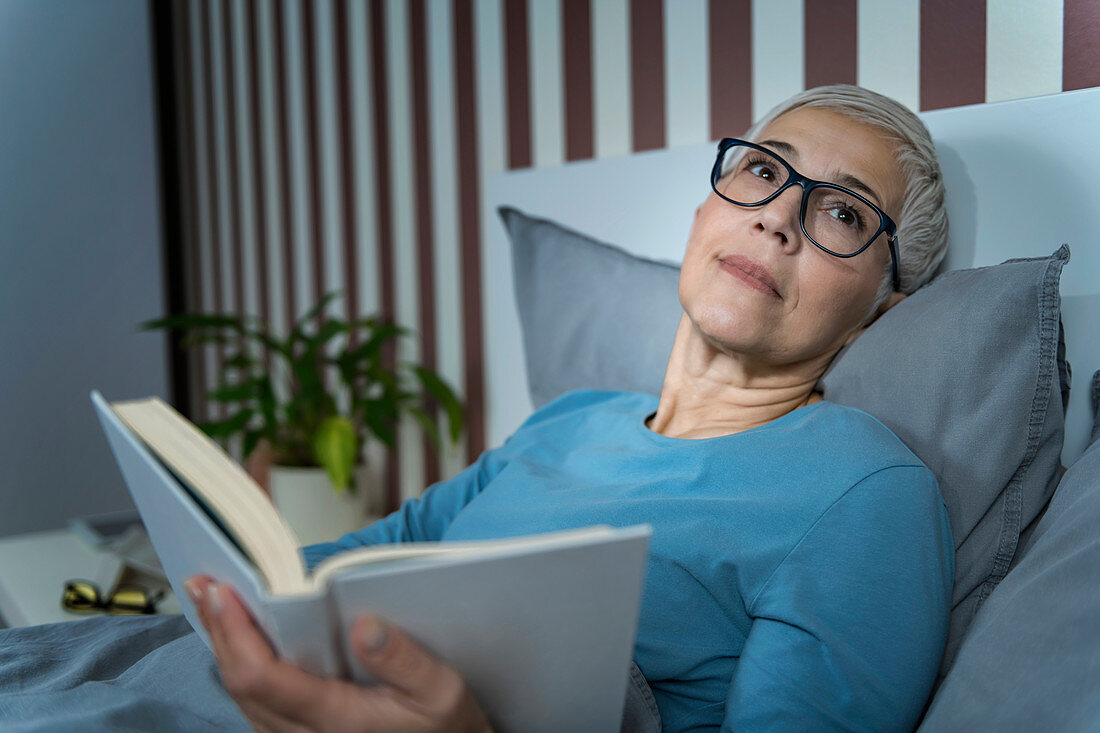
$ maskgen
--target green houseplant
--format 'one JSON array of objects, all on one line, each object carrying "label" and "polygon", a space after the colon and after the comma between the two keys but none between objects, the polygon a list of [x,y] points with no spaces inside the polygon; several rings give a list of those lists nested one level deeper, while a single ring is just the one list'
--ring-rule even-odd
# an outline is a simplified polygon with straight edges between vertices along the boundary
[{"label": "green houseplant", "polygon": [[324,313],[326,308],[339,292],[331,292],[299,320],[284,339],[279,337],[257,317],[225,314],[190,314],[146,321],[139,327],[182,331],[185,347],[222,343],[230,352],[222,365],[218,385],[207,397],[230,406],[230,416],[222,420],[202,423],[198,426],[213,438],[225,441],[239,438],[245,460],[263,440],[269,445],[275,465],[324,468],[336,493],[354,489],[351,476],[367,441],[372,437],[393,448],[397,421],[403,413],[412,416],[438,445],[440,441],[440,427],[431,407],[434,401],[446,414],[447,436],[453,444],[458,439],[463,423],[463,408],[451,388],[435,373],[419,365],[403,363],[391,366],[384,357],[386,346],[409,334],[408,329],[371,317],[348,321]]}]

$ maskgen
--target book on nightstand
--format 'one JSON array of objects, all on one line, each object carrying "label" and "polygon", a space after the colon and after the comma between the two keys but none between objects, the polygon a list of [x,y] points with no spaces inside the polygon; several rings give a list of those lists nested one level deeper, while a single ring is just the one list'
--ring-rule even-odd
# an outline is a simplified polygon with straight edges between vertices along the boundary
[{"label": "book on nightstand", "polygon": [[221,447],[158,397],[109,403],[95,390],[92,402],[164,569],[190,623],[205,640],[206,636],[182,585],[190,577],[204,574],[234,587],[279,655],[316,674],[372,682],[352,653],[347,634],[361,613],[376,613],[399,626],[461,673],[497,731],[618,730],[625,698],[650,535],[648,525],[623,528],[601,526],[502,540],[412,543],[367,547],[333,555],[308,572],[300,556],[298,539],[259,486]]}]

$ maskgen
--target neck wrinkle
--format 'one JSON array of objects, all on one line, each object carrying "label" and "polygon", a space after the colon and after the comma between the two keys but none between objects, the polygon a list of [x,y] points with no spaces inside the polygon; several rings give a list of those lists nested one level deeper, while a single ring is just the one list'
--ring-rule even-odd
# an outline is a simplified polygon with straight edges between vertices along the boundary
[{"label": "neck wrinkle", "polygon": [[645,425],[654,432],[671,438],[698,439],[724,436],[760,427],[801,407],[821,401],[822,396],[813,389],[829,363],[799,365],[793,369],[770,372],[757,370],[749,374],[736,355],[725,353],[703,341],[686,314],[681,320],[665,374],[656,414]]}]

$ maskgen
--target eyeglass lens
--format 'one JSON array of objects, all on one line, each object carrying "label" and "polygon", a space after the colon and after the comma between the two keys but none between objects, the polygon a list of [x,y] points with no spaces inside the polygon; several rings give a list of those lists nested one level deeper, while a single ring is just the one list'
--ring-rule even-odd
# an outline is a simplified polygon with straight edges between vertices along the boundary
[{"label": "eyeglass lens", "polygon": [[[825,185],[812,188],[802,211],[803,225],[807,234],[819,245],[837,254],[850,255],[862,249],[877,233],[880,223],[879,215],[873,208],[844,190]],[[726,150],[722,159],[720,177],[714,186],[722,195],[739,204],[749,206],[759,205],[786,183],[789,176],[787,167],[774,156],[753,148],[734,146]]]},{"label": "eyeglass lens", "polygon": [[143,587],[135,585],[121,585],[105,601],[101,597],[100,592],[96,585],[87,581],[76,580],[66,583],[61,605],[68,610],[80,613],[90,613],[98,611],[106,611],[111,614],[122,615],[155,613],[155,606],[163,594],[159,591],[151,594]]}]

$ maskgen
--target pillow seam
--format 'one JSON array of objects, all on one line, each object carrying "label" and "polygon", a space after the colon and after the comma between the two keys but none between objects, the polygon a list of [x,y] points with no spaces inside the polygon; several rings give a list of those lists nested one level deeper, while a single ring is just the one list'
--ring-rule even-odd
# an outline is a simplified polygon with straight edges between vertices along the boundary
[{"label": "pillow seam", "polygon": [[1038,373],[1031,407],[1028,418],[1028,439],[1024,457],[1005,490],[1003,500],[1003,517],[998,546],[991,572],[981,584],[977,600],[971,615],[971,621],[994,589],[1007,574],[1018,544],[1022,509],[1023,481],[1030,471],[1038,450],[1049,408],[1051,387],[1057,366],[1055,358],[1059,319],[1053,316],[1060,306],[1059,282],[1062,269],[1068,258],[1068,248],[1064,245],[1049,259],[1041,280],[1037,298],[1040,315],[1039,324],[1039,346]]}]

